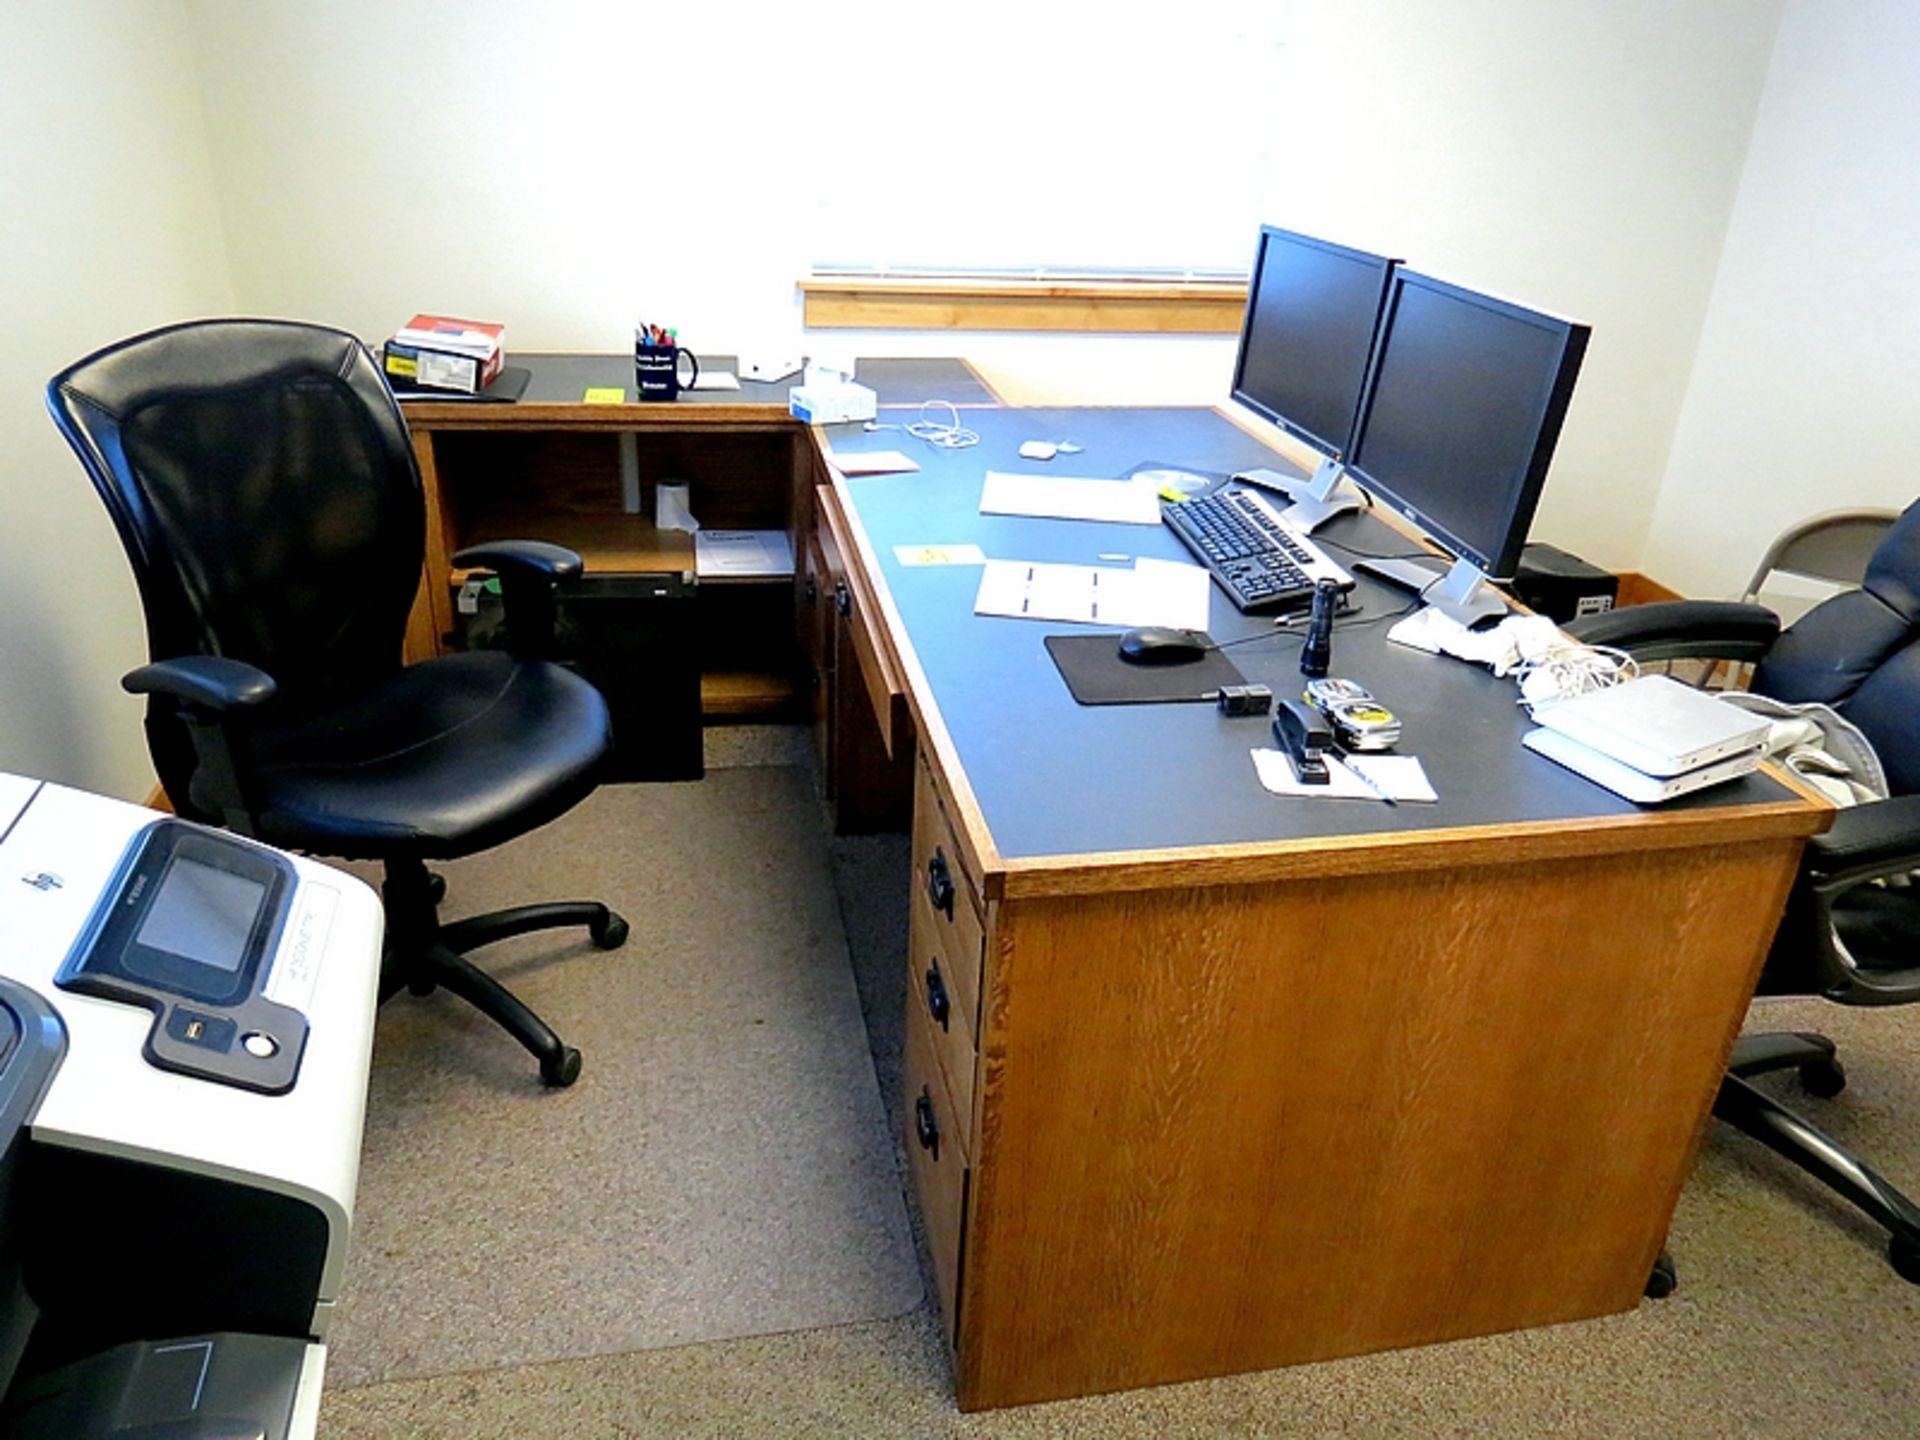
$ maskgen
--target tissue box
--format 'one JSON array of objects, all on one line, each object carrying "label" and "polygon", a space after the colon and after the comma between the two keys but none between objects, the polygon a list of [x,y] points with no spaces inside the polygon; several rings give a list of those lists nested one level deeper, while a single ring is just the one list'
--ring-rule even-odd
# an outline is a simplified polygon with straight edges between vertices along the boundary
[{"label": "tissue box", "polygon": [[789,392],[789,408],[792,416],[808,424],[829,424],[874,419],[877,413],[877,392],[871,388],[852,381],[838,384],[794,386]]}]

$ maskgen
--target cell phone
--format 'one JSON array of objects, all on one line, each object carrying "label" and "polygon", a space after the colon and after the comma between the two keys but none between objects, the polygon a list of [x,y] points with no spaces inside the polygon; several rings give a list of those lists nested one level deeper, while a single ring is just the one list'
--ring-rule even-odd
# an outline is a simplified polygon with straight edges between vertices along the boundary
[{"label": "cell phone", "polygon": [[1298,781],[1304,785],[1330,784],[1330,776],[1325,760],[1325,751],[1332,745],[1332,735],[1326,720],[1316,709],[1299,700],[1281,699],[1276,705],[1273,722],[1274,739],[1288,756]]}]

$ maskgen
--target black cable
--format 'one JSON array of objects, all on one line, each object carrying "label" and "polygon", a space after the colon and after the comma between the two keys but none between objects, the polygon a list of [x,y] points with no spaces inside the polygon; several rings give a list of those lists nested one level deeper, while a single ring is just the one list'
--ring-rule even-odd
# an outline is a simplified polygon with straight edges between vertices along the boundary
[{"label": "black cable", "polygon": [[1373,552],[1317,533],[1311,537],[1315,544],[1340,551],[1354,557],[1378,560],[1428,560],[1441,558],[1428,551],[1393,553]]},{"label": "black cable", "polygon": [[[1420,597],[1415,596],[1398,609],[1381,614],[1359,618],[1361,607],[1354,606],[1344,609],[1335,616],[1334,627],[1336,633],[1403,618],[1421,605]],[[1306,630],[1291,628],[1296,620],[1303,621],[1307,618],[1306,611],[1296,616],[1287,616],[1275,621],[1272,629],[1226,641],[1216,642],[1206,648],[1211,651],[1226,649],[1259,641],[1279,638],[1304,639]]]}]

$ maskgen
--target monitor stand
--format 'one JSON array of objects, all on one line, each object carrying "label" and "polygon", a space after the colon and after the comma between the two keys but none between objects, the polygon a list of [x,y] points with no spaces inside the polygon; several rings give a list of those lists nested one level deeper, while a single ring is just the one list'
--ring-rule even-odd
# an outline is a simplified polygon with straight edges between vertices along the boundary
[{"label": "monitor stand", "polygon": [[1282,512],[1283,518],[1303,532],[1310,532],[1337,515],[1361,508],[1361,500],[1350,490],[1338,494],[1346,469],[1341,461],[1330,456],[1322,459],[1312,477],[1305,479],[1290,477],[1266,467],[1235,473],[1233,479],[1286,495],[1296,502]]},{"label": "monitor stand", "polygon": [[1425,603],[1470,629],[1475,624],[1502,619],[1510,609],[1479,568],[1464,560],[1457,560],[1444,573],[1439,567],[1444,563],[1437,556],[1433,562],[1395,558],[1370,558],[1355,560],[1352,568],[1418,594]]}]

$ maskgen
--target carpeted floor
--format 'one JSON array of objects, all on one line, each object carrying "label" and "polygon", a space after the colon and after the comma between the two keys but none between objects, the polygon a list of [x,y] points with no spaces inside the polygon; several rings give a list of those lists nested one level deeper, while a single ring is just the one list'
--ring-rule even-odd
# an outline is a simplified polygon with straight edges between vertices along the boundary
[{"label": "carpeted floor", "polygon": [[[963,1417],[953,1406],[945,1349],[930,1301],[895,1319],[349,1388],[332,1375],[321,1430],[331,1440],[397,1436],[477,1440],[534,1434],[586,1437],[807,1436],[892,1437],[1435,1436],[1920,1436],[1920,1289],[1901,1282],[1884,1262],[1880,1237],[1844,1205],[1748,1140],[1714,1125],[1680,1205],[1670,1239],[1682,1280],[1676,1296],[1606,1320],[1193,1384]],[[1920,1009],[1856,1012],[1810,1001],[1760,1006],[1756,1028],[1820,1028],[1840,1042],[1852,1082],[1840,1098],[1804,1107],[1897,1182],[1920,1187]],[[887,1107],[896,1110],[907,871],[904,838],[834,841],[832,875]],[[561,852],[574,843],[565,820],[544,833]],[[788,763],[800,752],[776,739],[771,758]]]},{"label": "carpeted floor", "polygon": [[331,1345],[330,1381],[343,1386],[899,1316],[921,1300],[920,1274],[804,770],[716,769],[702,785],[604,787],[564,821],[564,832],[540,833],[446,867],[449,915],[529,899],[602,897],[633,922],[626,946],[602,953],[579,932],[550,932],[488,947],[483,962],[588,1058],[570,1090],[544,1090],[529,1057],[475,1011],[447,995],[396,998],[380,1017],[352,1259]]}]

